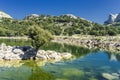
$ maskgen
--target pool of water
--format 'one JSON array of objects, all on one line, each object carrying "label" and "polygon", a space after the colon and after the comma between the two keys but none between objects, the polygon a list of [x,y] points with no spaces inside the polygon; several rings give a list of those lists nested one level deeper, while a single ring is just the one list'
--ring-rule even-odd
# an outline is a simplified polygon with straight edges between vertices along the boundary
[{"label": "pool of water", "polygon": [[[120,54],[107,53],[102,51],[97,51],[95,52],[91,52],[84,55],[82,55],[73,59],[69,60],[65,60],[58,62],[53,62],[35,61],[15,61],[13,62],[9,61],[5,62],[7,61],[0,62],[0,80],[107,80],[101,75],[104,73],[108,73],[110,74],[115,73],[120,74]],[[119,78],[118,80],[120,80]]]}]

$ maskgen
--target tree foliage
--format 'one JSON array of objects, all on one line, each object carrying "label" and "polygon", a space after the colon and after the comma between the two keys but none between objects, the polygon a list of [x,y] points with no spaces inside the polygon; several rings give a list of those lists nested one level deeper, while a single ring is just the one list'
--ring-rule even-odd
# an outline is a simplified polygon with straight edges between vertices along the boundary
[{"label": "tree foliage", "polygon": [[43,29],[38,26],[32,26],[29,28],[28,35],[30,39],[31,37],[32,46],[37,50],[46,43],[52,40],[53,38],[53,37],[49,31],[48,33],[48,31]]},{"label": "tree foliage", "polygon": [[23,36],[28,35],[27,30],[30,26],[37,25],[39,25],[37,26],[46,30],[48,30],[54,35],[70,35],[70,36],[75,34],[92,35],[103,36],[108,35],[112,35],[110,36],[120,34],[120,23],[117,23],[109,25],[101,25],[97,23],[91,22],[84,19],[79,18],[79,17],[76,19],[72,18],[69,16],[63,15],[59,16],[43,15],[38,16],[40,17],[34,18],[36,17],[31,18],[27,18],[22,20],[8,19],[4,18],[0,23],[0,36]]}]

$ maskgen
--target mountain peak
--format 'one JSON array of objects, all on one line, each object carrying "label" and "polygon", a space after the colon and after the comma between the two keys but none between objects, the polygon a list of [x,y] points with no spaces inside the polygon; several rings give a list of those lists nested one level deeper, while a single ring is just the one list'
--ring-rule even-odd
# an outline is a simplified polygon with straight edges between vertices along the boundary
[{"label": "mountain peak", "polygon": [[77,17],[75,15],[71,14],[65,14],[65,15],[70,17],[71,18],[77,19]]},{"label": "mountain peak", "polygon": [[2,11],[0,11],[0,18],[12,18],[10,15]]},{"label": "mountain peak", "polygon": [[108,20],[103,23],[107,24],[111,24],[115,22],[120,22],[120,13],[118,14],[109,14]]},{"label": "mountain peak", "polygon": [[31,14],[29,15],[28,15],[24,18],[27,19],[36,18],[40,16],[37,14]]}]

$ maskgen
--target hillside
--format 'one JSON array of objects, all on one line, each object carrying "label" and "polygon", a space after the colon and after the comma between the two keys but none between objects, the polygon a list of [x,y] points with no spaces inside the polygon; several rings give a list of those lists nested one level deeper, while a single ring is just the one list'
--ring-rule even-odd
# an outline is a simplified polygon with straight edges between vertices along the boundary
[{"label": "hillside", "polygon": [[38,25],[38,26],[43,28],[44,29],[48,30],[54,35],[63,35],[70,36],[75,34],[92,35],[100,36],[109,35],[115,35],[120,34],[120,29],[115,27],[103,25],[97,24],[99,23],[94,23],[90,21],[84,19],[73,15],[74,14],[67,14],[58,16],[44,15],[32,14],[27,16],[22,20],[18,20],[7,18],[2,18],[2,22],[0,22],[0,36],[22,36],[27,35],[27,31],[30,26],[34,25]]}]

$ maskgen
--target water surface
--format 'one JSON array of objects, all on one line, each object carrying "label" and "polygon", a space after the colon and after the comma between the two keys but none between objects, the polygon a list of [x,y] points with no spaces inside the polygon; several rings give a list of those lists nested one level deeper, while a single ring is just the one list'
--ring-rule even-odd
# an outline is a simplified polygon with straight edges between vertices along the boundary
[{"label": "water surface", "polygon": [[49,46],[43,46],[42,48],[46,50],[50,49],[51,50],[55,50],[61,52],[65,52],[63,51],[71,52],[74,56],[75,57],[70,60],[63,60],[58,62],[38,61],[0,61],[0,80],[107,80],[101,75],[104,73],[108,73],[110,74],[115,73],[120,74],[120,54],[110,53],[109,53],[102,51],[90,49],[85,48],[76,46],[71,46],[60,44],[49,44]]},{"label": "water surface", "polygon": [[96,52],[94,53],[90,53],[84,56],[78,57],[74,59],[70,60],[65,60],[58,62],[49,62],[31,61],[27,61],[11,62],[11,64],[8,60],[8,62],[1,62],[0,73],[0,80],[107,80],[103,78],[102,73],[119,73],[120,71],[120,64],[119,59],[120,61],[120,55],[115,55],[110,53],[100,52]]}]

